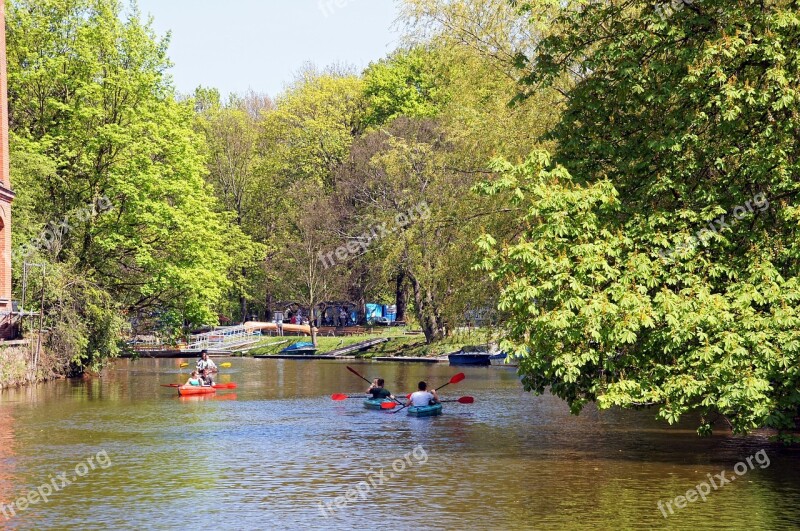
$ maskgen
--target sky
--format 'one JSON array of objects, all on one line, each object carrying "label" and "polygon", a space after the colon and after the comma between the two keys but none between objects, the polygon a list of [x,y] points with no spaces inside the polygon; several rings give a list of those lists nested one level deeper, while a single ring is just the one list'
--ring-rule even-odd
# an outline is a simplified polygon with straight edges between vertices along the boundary
[{"label": "sky", "polygon": [[209,0],[137,0],[143,16],[152,15],[156,34],[172,33],[169,55],[174,65],[171,71],[177,91],[190,95],[199,85],[218,88],[224,97],[230,93],[242,93],[251,89],[275,97],[303,66],[309,60],[321,68],[334,63],[353,65],[360,71],[371,62],[385,56],[399,45],[399,31],[393,26],[398,12],[394,0],[226,0],[213,2]]}]

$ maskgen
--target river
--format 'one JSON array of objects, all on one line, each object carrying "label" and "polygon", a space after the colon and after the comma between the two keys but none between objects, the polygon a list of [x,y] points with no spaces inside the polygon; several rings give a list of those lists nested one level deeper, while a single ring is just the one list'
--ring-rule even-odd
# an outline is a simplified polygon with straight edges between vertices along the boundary
[{"label": "river", "polygon": [[[398,529],[793,529],[800,523],[800,451],[769,442],[765,435],[697,437],[692,419],[672,428],[654,420],[652,411],[599,411],[590,406],[576,418],[558,398],[526,394],[512,368],[457,368],[439,364],[235,359],[219,380],[238,382],[238,388],[207,399],[179,399],[175,390],[160,386],[187,378],[176,360],[121,360],[93,379],[54,382],[0,393],[0,527],[15,529],[167,529],[207,526],[228,529],[312,528],[317,529],[388,528]],[[369,378],[384,377],[390,390],[410,392],[421,378],[439,386],[461,370],[467,379],[442,390],[443,397],[473,396],[475,404],[447,403],[442,417],[417,418],[364,409],[360,400],[331,401],[331,393],[360,393],[368,386],[345,369],[348,364]]]}]

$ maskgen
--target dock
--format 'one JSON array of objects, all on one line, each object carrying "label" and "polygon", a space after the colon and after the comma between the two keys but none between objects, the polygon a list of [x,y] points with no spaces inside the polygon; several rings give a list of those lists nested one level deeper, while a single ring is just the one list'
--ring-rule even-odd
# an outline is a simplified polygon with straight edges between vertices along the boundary
[{"label": "dock", "polygon": [[403,362],[426,363],[444,363],[448,362],[448,358],[426,357],[408,357],[388,356],[383,357],[377,357],[371,358],[375,361],[390,362]]}]

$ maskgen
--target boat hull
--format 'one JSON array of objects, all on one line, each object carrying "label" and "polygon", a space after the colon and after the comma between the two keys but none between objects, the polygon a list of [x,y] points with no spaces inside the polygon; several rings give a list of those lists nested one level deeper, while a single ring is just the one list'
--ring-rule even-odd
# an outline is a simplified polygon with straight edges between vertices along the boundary
[{"label": "boat hull", "polygon": [[377,410],[382,410],[382,403],[386,402],[391,403],[396,403],[395,401],[388,399],[366,399],[364,402],[364,406],[366,409]]},{"label": "boat hull", "polygon": [[467,353],[460,352],[447,355],[450,365],[461,365],[484,366],[490,365],[490,354],[486,353]]},{"label": "boat hull", "polygon": [[178,388],[178,392],[179,396],[194,396],[199,395],[212,394],[216,393],[216,389],[212,387],[192,386],[187,386],[185,385]]},{"label": "boat hull", "polygon": [[442,403],[425,406],[412,406],[408,408],[408,416],[419,417],[427,417],[441,415],[442,413]]}]

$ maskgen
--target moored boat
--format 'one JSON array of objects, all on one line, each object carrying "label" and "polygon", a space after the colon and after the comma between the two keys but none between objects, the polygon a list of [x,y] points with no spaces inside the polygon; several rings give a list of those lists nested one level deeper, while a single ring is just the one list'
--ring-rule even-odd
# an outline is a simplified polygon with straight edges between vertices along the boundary
[{"label": "moored boat", "polygon": [[450,365],[466,365],[485,366],[490,365],[490,354],[487,352],[468,352],[460,351],[449,354],[448,358]]},{"label": "moored boat", "polygon": [[382,405],[384,402],[396,404],[395,400],[387,399],[379,399],[369,398],[364,401],[364,407],[368,409],[378,410],[382,410]]},{"label": "moored boat", "polygon": [[199,386],[185,385],[178,387],[178,396],[190,396],[208,394],[212,394],[216,392],[216,390],[214,387],[206,386]]},{"label": "moored boat", "polygon": [[303,355],[314,354],[318,349],[310,342],[298,342],[286,347],[280,351],[283,354],[298,354]]},{"label": "moored boat", "polygon": [[440,403],[424,406],[412,406],[408,408],[408,415],[416,417],[425,417],[441,415],[442,413],[442,406],[443,405]]}]

